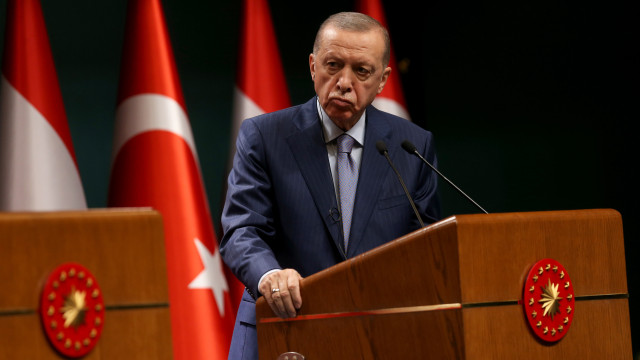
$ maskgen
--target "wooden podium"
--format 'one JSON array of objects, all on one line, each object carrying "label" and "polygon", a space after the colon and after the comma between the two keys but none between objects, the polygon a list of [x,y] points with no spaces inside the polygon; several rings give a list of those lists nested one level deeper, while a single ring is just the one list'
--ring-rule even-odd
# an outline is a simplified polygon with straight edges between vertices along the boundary
[{"label": "wooden podium", "polygon": [[101,334],[94,348],[82,359],[171,359],[172,353],[164,239],[161,215],[157,211],[129,208],[64,212],[0,213],[0,359],[64,359],[50,344],[43,330],[39,309],[42,287],[50,272],[63,263],[79,263],[93,274],[102,292],[105,307]]},{"label": "wooden podium", "polygon": [[[297,318],[286,320],[276,318],[262,297],[257,304],[257,319],[260,359],[277,359],[282,353],[295,352],[310,359],[631,359],[632,355],[624,248],[621,216],[614,209],[463,215],[450,217],[304,279],[301,286],[303,305]],[[525,279],[536,262],[546,258],[556,259],[568,272],[576,290],[572,325],[559,342],[546,342],[538,339],[527,321],[522,303]]]}]

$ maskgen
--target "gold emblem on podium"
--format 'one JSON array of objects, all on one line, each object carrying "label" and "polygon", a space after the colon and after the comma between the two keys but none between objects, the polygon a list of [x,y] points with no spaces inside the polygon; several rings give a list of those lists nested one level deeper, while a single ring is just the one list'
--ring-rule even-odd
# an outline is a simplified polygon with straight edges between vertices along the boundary
[{"label": "gold emblem on podium", "polygon": [[525,281],[522,305],[530,327],[535,335],[540,339],[546,342],[557,342],[565,336],[571,324],[575,309],[573,286],[565,268],[554,259],[542,259],[532,266]]},{"label": "gold emblem on podium", "polygon": [[102,293],[94,276],[82,265],[74,263],[68,263],[60,266],[51,272],[43,288],[40,304],[40,314],[44,330],[51,344],[58,352],[67,357],[76,358],[86,355],[96,344],[102,331],[104,320],[104,304]]}]

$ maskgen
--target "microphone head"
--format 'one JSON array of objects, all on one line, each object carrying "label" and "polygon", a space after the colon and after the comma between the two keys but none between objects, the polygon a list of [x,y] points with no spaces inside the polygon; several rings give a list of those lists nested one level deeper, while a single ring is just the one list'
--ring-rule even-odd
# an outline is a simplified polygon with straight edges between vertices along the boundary
[{"label": "microphone head", "polygon": [[380,140],[379,139],[376,143],[376,147],[379,153],[383,155],[384,155],[384,153],[388,152],[387,147],[384,141]]},{"label": "microphone head", "polygon": [[409,153],[413,154],[414,153],[418,150],[417,149],[414,144],[413,144],[407,140],[404,140],[401,145],[403,149]]}]

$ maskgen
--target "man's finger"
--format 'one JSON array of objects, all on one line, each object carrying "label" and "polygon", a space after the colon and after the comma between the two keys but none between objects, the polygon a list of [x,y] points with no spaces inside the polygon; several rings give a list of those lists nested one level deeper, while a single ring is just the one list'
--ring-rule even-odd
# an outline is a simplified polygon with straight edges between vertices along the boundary
[{"label": "man's finger", "polygon": [[287,317],[291,318],[296,316],[296,309],[294,305],[291,297],[291,293],[288,287],[290,276],[281,278],[279,283],[280,289],[279,294],[280,292],[280,297]]},{"label": "man's finger", "polygon": [[271,295],[272,303],[270,303],[270,306],[274,312],[278,317],[285,318],[287,313],[285,306],[282,299],[280,289],[274,284],[271,291]]},{"label": "man's finger", "polygon": [[294,306],[295,310],[299,310],[302,305],[302,300],[300,290],[300,280],[303,278],[297,273],[293,274],[295,275],[289,277],[287,286],[290,293],[291,298],[293,306]]}]

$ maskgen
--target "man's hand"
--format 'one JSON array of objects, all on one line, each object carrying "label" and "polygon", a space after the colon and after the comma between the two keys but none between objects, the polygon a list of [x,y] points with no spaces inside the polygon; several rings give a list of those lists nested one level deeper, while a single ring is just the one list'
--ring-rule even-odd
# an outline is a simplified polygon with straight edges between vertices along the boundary
[{"label": "man's hand", "polygon": [[259,291],[265,298],[274,313],[281,318],[291,318],[296,316],[296,311],[302,306],[302,301],[300,291],[300,281],[302,278],[296,270],[292,269],[285,269],[271,273],[264,277],[259,285]]}]

